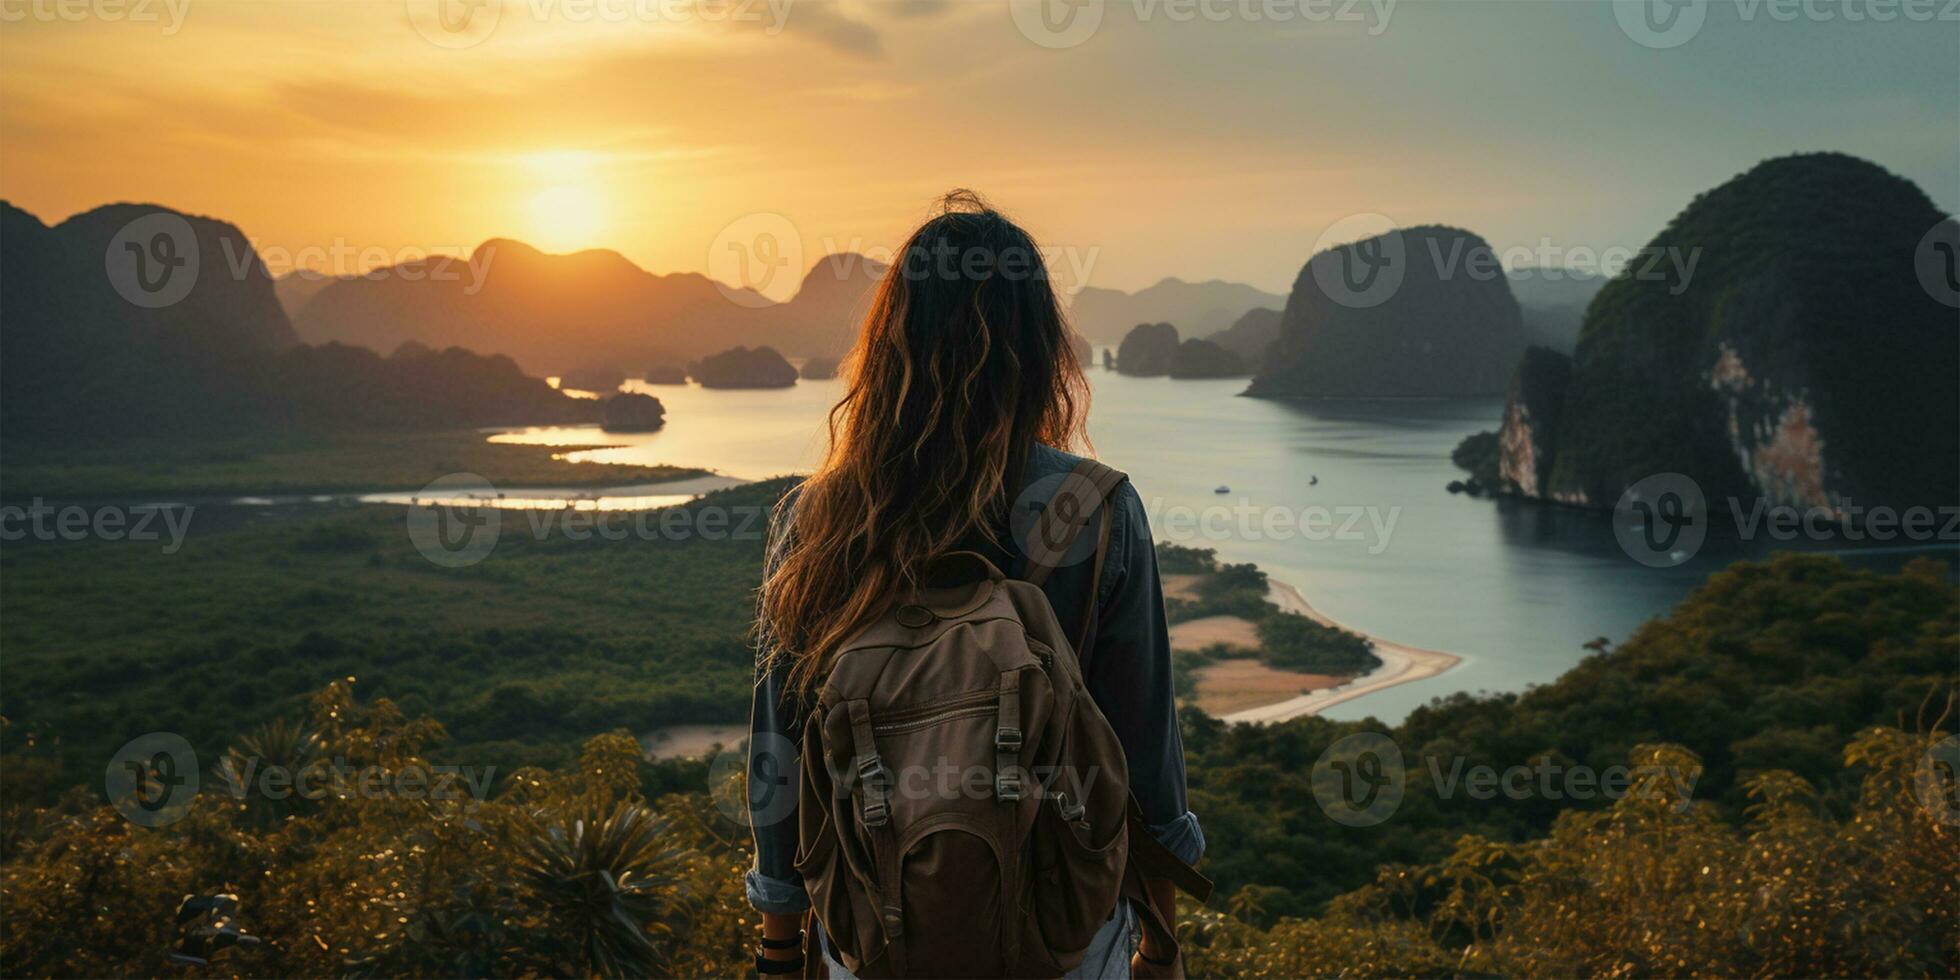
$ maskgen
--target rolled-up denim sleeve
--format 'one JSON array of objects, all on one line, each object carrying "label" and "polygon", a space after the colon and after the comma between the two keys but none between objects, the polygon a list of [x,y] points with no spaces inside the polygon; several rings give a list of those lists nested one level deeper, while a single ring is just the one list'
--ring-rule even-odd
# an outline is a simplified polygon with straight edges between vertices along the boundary
[{"label": "rolled-up denim sleeve", "polygon": [[1098,626],[1086,681],[1091,694],[1112,725],[1127,755],[1131,788],[1154,836],[1181,859],[1194,864],[1204,853],[1205,841],[1197,816],[1188,809],[1185,761],[1178,720],[1165,601],[1147,515],[1137,492],[1126,482],[1114,496],[1110,545],[1098,599]]},{"label": "rolled-up denim sleeve", "polygon": [[[787,695],[788,664],[777,652],[763,629],[752,696],[747,777],[747,809],[755,847],[755,862],[745,876],[745,891],[750,904],[763,913],[796,914],[808,908],[810,903],[794,863],[798,844],[798,824],[796,807],[803,717]],[[780,560],[795,499],[794,490],[778,505],[776,526],[768,552],[767,567],[772,572]]]}]

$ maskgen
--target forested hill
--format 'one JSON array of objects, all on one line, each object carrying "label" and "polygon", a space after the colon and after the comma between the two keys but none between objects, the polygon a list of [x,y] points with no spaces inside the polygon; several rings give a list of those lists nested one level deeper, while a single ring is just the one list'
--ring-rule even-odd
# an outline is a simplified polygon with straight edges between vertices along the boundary
[{"label": "forested hill", "polygon": [[237,226],[152,205],[112,205],[86,212],[50,228],[31,214],[0,201],[0,419],[7,427],[10,459],[67,449],[71,443],[251,434],[565,423],[597,420],[598,405],[569,398],[496,354],[404,344],[379,351],[331,343],[313,347],[298,343],[259,254]]},{"label": "forested hill", "polygon": [[[1942,564],[1923,559],[1895,577],[1851,569],[1832,558],[1784,555],[1768,563],[1742,563],[1715,575],[1667,617],[1651,621],[1623,642],[1588,657],[1558,679],[1522,694],[1456,695],[1417,709],[1399,726],[1307,719],[1278,727],[1226,726],[1190,710],[1185,719],[1193,798],[1214,843],[1209,869],[1225,893],[1257,885],[1267,914],[1306,914],[1327,899],[1372,879],[1383,863],[1439,861],[1466,832],[1511,841],[1543,833],[1566,808],[1600,806],[1604,799],[1554,798],[1534,787],[1523,799],[1475,799],[1460,782],[1446,799],[1436,780],[1477,767],[1587,766],[1596,773],[1624,763],[1640,744],[1676,743],[1698,754],[1704,767],[1692,797],[1726,820],[1740,816],[1748,801],[1740,787],[1751,774],[1787,769],[1815,784],[1822,805],[1842,813],[1858,795],[1857,776],[1844,770],[1840,752],[1859,731],[1871,725],[1932,722],[1955,685],[1960,655],[1960,595]],[[1407,794],[1393,815],[1375,827],[1343,827],[1313,803],[1314,764],[1335,740],[1358,731],[1380,731],[1401,748],[1407,771]]]},{"label": "forested hill", "polygon": [[[1949,975],[1960,968],[1960,845],[1924,780],[1941,726],[1950,733],[1960,598],[1941,567],[1924,561],[1893,577],[1852,570],[1829,558],[1788,556],[1719,573],[1675,612],[1546,686],[1521,695],[1454,698],[1417,711],[1401,726],[1305,720],[1261,729],[1185,716],[1193,805],[1208,825],[1207,869],[1223,886],[1211,907],[1184,913],[1192,975]],[[497,767],[482,798],[430,798],[429,767],[456,759],[443,726],[354,688],[391,687],[436,715],[465,711],[457,734],[483,740],[556,714],[555,727],[607,724],[617,711],[559,713],[538,694],[570,704],[619,687],[642,655],[623,634],[571,645],[534,632],[513,648],[488,625],[475,638],[404,657],[384,646],[305,641],[321,671],[367,669],[373,680],[334,679],[310,700],[286,699],[270,725],[243,727],[236,686],[211,673],[169,689],[179,716],[240,720],[225,756],[179,821],[146,830],[101,804],[99,762],[77,790],[27,803],[21,782],[47,776],[52,733],[9,737],[0,857],[10,923],[0,947],[10,974],[112,975],[182,969],[168,953],[208,958],[213,972],[274,975],[341,973],[734,975],[751,951],[757,923],[740,892],[747,851],[739,761],[647,764],[628,732],[599,735],[559,753],[557,769]],[[1372,732],[1394,741],[1402,760],[1401,801],[1359,827],[1328,819],[1326,754],[1340,738]],[[224,789],[250,766],[310,767],[334,762],[379,774],[373,791],[299,798]],[[434,688],[402,683],[400,668],[535,672],[538,662],[585,664],[577,690],[513,682],[442,701]],[[1631,768],[1619,798],[1555,798],[1536,770]],[[1533,768],[1523,790],[1485,795],[1431,777],[1460,767]],[[612,545],[525,549],[486,565],[498,582]],[[702,565],[682,603],[755,578],[748,561]],[[176,913],[185,896],[235,895],[221,929]],[[322,532],[308,537],[352,572],[374,542]],[[745,670],[733,648],[714,670],[733,682],[720,698],[740,699]],[[362,628],[372,638],[405,628],[383,614]],[[513,757],[494,741],[466,754],[479,762]],[[123,671],[124,696],[143,697],[141,673]],[[677,681],[694,673],[677,661],[660,673]],[[468,575],[430,572],[432,589]],[[591,881],[615,882],[593,900]]]},{"label": "forested hill", "polygon": [[1520,308],[1489,243],[1473,232],[1441,225],[1401,229],[1318,252],[1302,267],[1286,304],[1280,330],[1247,394],[1274,398],[1388,398],[1473,396],[1501,393],[1525,344]]},{"label": "forested hill", "polygon": [[1960,235],[1919,186],[1868,161],[1832,152],[1771,159],[1695,198],[1646,247],[1635,265],[1605,286],[1587,310],[1577,349],[1570,358],[1547,352],[1518,371],[1503,421],[1500,490],[1573,504],[1610,508],[1628,487],[1651,474],[1678,473],[1694,479],[1708,498],[1737,497],[1808,509],[1953,505],[1960,482],[1960,335],[1953,312],[1922,283],[1915,259],[1939,228]]}]

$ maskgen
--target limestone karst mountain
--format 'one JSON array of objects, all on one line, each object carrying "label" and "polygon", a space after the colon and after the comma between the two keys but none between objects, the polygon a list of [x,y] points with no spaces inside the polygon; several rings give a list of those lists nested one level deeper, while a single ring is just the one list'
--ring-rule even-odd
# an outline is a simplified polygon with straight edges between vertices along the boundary
[{"label": "limestone karst mountain", "polygon": [[1332,248],[1313,256],[1303,268],[1287,301],[1279,335],[1247,394],[1269,397],[1336,398],[1450,397],[1503,393],[1525,344],[1519,307],[1487,242],[1473,233],[1440,225],[1393,230],[1377,237]]}]

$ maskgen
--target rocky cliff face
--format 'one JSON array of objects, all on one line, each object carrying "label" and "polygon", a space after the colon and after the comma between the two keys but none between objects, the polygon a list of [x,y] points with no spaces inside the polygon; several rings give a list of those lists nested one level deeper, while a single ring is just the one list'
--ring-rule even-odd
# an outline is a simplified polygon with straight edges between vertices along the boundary
[{"label": "rocky cliff face", "polygon": [[1280,333],[1248,394],[1267,397],[1435,397],[1497,394],[1505,390],[1524,345],[1520,313],[1506,276],[1484,239],[1462,229],[1426,226],[1403,229],[1313,255],[1297,279],[1283,315]]},{"label": "rocky cliff face", "polygon": [[1542,495],[1549,482],[1551,462],[1555,457],[1558,434],[1571,368],[1570,357],[1550,349],[1535,347],[1527,349],[1512,385],[1499,434],[1500,455],[1498,472],[1499,490],[1534,496]]},{"label": "rocky cliff face", "polygon": [[1595,301],[1588,312],[1561,398],[1560,366],[1535,350],[1522,366],[1503,420],[1501,472],[1517,493],[1583,505],[1612,507],[1627,486],[1652,474],[1677,471],[1694,479],[1712,503],[1722,498],[1834,511],[1850,520],[1852,507],[1952,504],[1960,495],[1960,336],[1953,311],[1921,286],[1915,270],[1915,250],[1944,217],[1918,187],[1867,162],[1838,154],[1812,154],[1769,161],[1694,200]]},{"label": "rocky cliff face", "polygon": [[1118,349],[1116,366],[1119,373],[1134,376],[1163,376],[1170,372],[1179,344],[1178,330],[1170,323],[1146,323],[1135,325],[1123,339]]}]

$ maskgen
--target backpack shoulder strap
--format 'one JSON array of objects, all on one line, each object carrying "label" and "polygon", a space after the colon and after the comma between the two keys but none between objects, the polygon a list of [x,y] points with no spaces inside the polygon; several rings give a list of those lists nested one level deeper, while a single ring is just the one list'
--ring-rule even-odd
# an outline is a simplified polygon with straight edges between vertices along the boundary
[{"label": "backpack shoulder strap", "polygon": [[1061,485],[1031,529],[1030,540],[1024,543],[1029,559],[1023,579],[1040,588],[1056,568],[1065,563],[1077,539],[1092,518],[1099,524],[1088,593],[1085,598],[1082,623],[1071,637],[1078,661],[1086,676],[1098,620],[1098,596],[1113,523],[1111,496],[1126,478],[1126,474],[1094,459],[1084,459],[1062,479]]},{"label": "backpack shoulder strap", "polygon": [[1029,559],[1023,579],[1040,588],[1054,570],[1066,562],[1066,557],[1091,518],[1101,515],[1102,524],[1095,556],[1097,580],[1107,544],[1109,521],[1107,500],[1126,477],[1124,473],[1094,459],[1084,459],[1064,476],[1059,487],[1033,525],[1028,540],[1021,542]]}]

